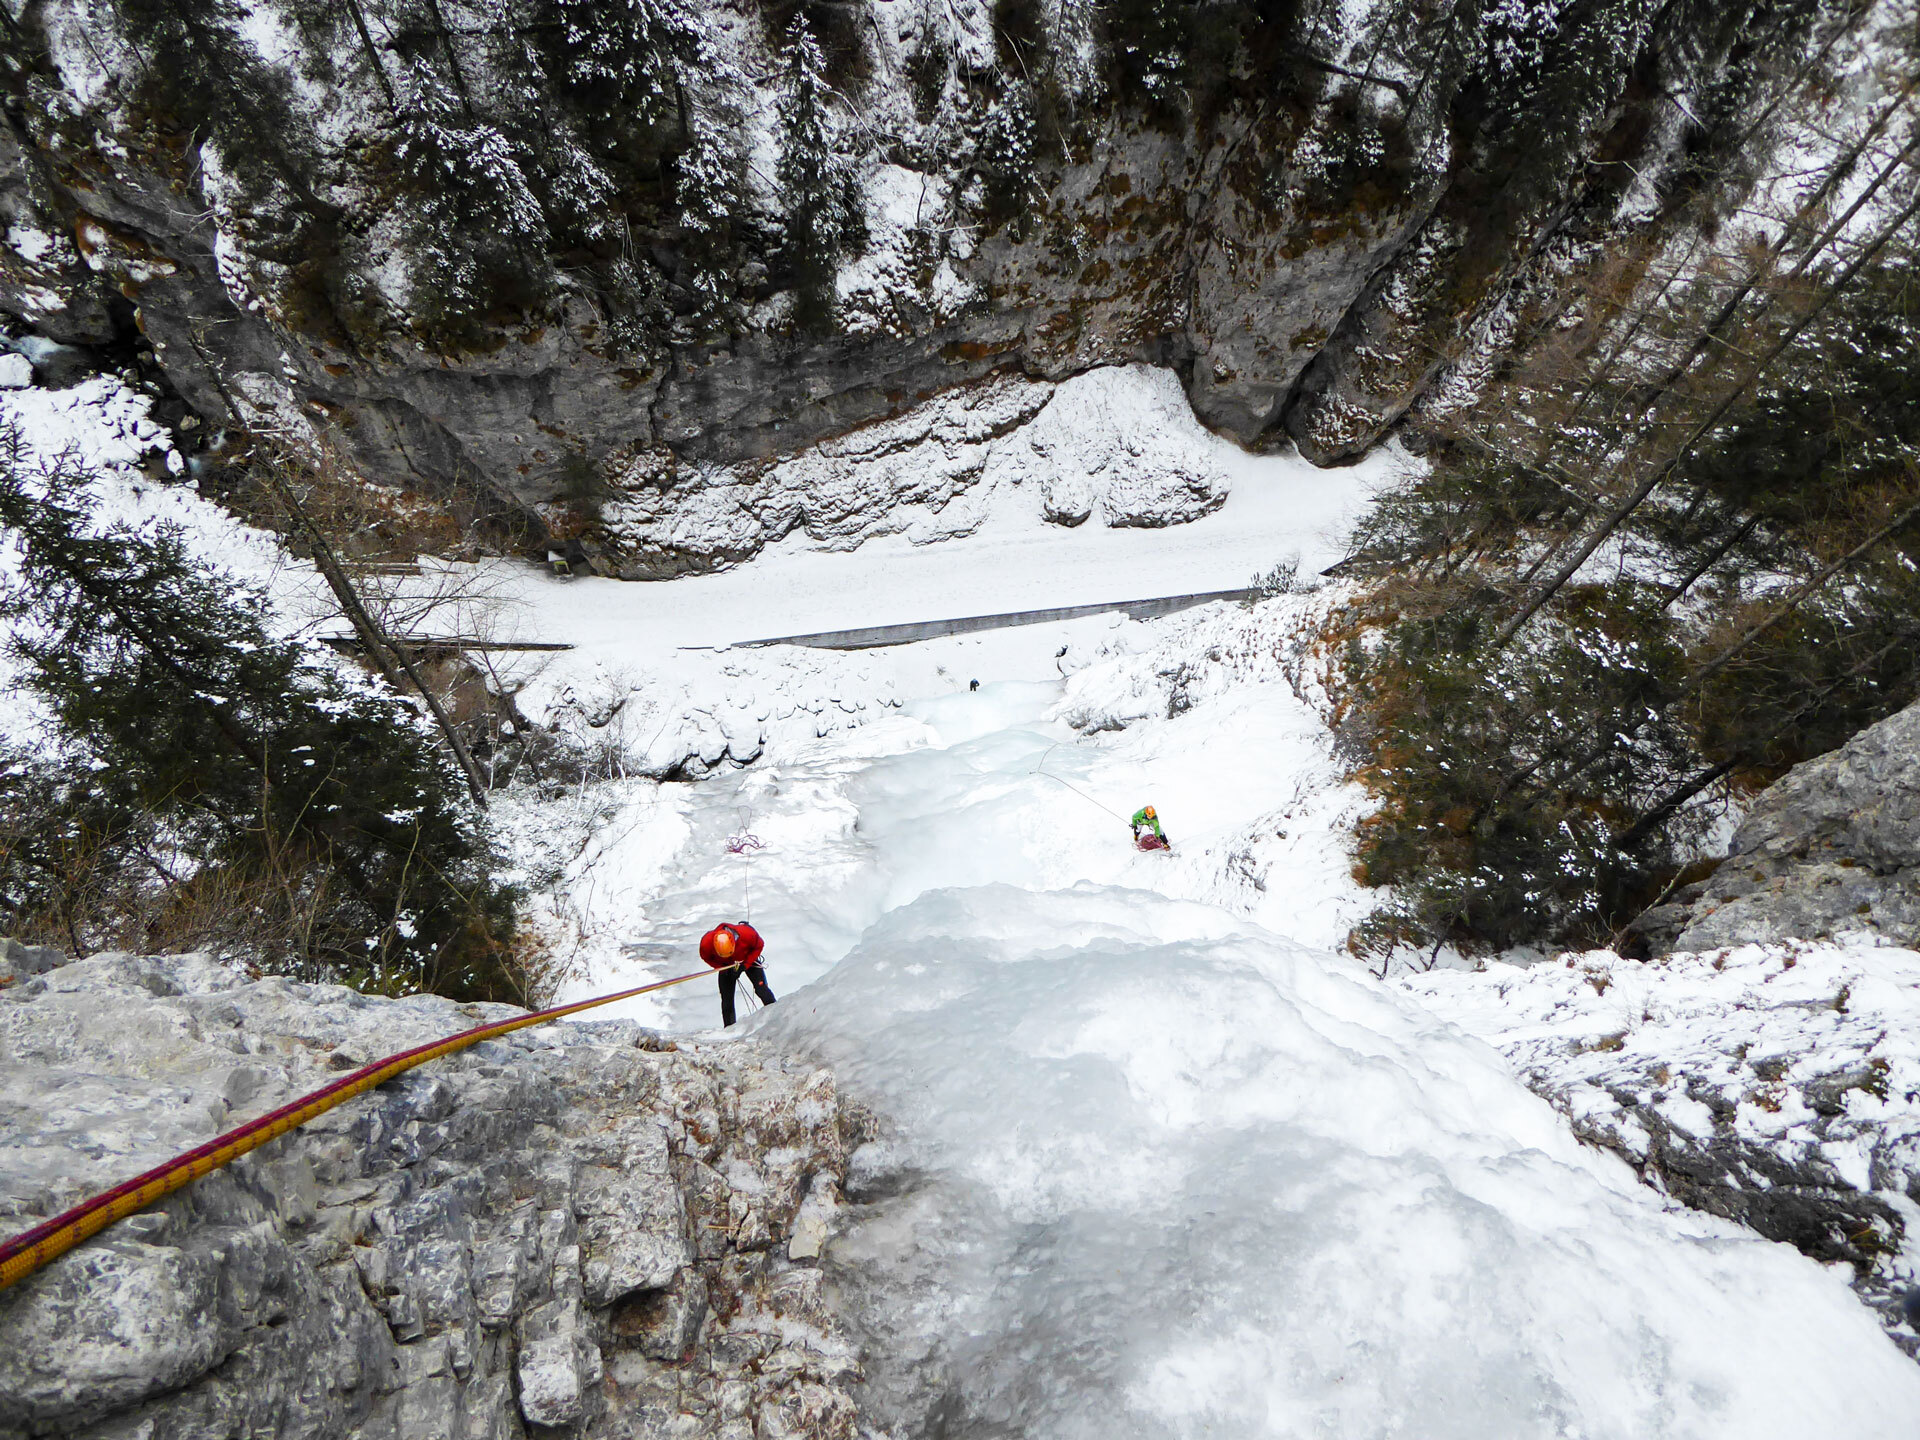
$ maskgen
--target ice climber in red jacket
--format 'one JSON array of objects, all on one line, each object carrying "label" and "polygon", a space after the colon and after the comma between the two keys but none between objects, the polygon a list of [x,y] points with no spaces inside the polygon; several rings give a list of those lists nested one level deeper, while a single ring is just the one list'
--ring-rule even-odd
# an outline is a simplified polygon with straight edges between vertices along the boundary
[{"label": "ice climber in red jacket", "polygon": [[758,999],[765,1005],[775,1004],[775,997],[768,984],[761,961],[765,942],[755,928],[745,921],[718,925],[702,937],[699,946],[700,959],[717,970],[724,1027],[736,1023],[735,997],[738,980],[744,974]]}]

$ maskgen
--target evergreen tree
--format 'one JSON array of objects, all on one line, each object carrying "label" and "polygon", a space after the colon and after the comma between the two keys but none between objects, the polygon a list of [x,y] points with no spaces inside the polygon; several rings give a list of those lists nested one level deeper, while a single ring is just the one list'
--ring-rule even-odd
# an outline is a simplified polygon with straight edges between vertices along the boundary
[{"label": "evergreen tree", "polygon": [[680,112],[680,70],[690,70],[698,60],[700,28],[681,0],[547,0],[547,13],[542,17],[557,88],[572,95],[587,113],[601,116],[614,137],[633,127],[656,125]]},{"label": "evergreen tree", "polygon": [[430,66],[416,60],[405,72],[397,156],[412,182],[417,212],[411,305],[418,326],[438,342],[460,341],[484,312],[504,303],[531,309],[542,293],[547,223],[515,148],[497,127],[472,117]]},{"label": "evergreen tree", "polygon": [[1188,69],[1188,52],[1191,41],[1188,8],[1177,0],[1114,0],[1107,24],[1124,81],[1153,106],[1171,109],[1181,100]]},{"label": "evergreen tree", "polygon": [[120,935],[130,907],[120,904],[129,878],[156,875],[165,841],[152,815],[139,807],[124,778],[68,744],[45,747],[8,744],[0,749],[0,929],[29,943],[52,943],[80,956],[91,950],[96,934]]},{"label": "evergreen tree", "polygon": [[983,181],[990,219],[996,224],[1011,221],[1017,226],[1027,216],[1033,191],[1037,130],[1029,86],[1015,79],[1008,82],[1003,93],[990,104],[978,130],[977,167]]},{"label": "evergreen tree", "polygon": [[[1393,886],[1393,899],[1355,938],[1382,951],[1400,943],[1604,943],[1693,864],[1727,790],[1752,789],[1913,701],[1920,682],[1920,291],[1914,201],[1906,199],[1867,246],[1815,283],[1766,269],[1735,278],[1731,302],[1704,283],[1689,297],[1645,276],[1610,323],[1622,337],[1569,361],[1545,345],[1502,382],[1504,406],[1488,404],[1434,435],[1423,467],[1382,499],[1358,533],[1356,563],[1381,572],[1381,590],[1351,617],[1368,639],[1349,648],[1343,726],[1378,809],[1360,828],[1358,855],[1367,881]],[[1596,563],[1603,540],[1618,558]]]},{"label": "evergreen tree", "polygon": [[675,191],[678,217],[693,291],[695,324],[722,329],[739,311],[734,273],[739,257],[739,229],[746,210],[739,152],[716,120],[697,111],[689,119],[690,146],[677,158]]},{"label": "evergreen tree", "polygon": [[508,0],[488,0],[487,54],[495,81],[494,96],[503,130],[515,143],[529,185],[539,199],[555,240],[563,244],[600,242],[614,234],[610,216],[617,202],[618,188],[603,164],[579,138],[579,127],[548,89],[545,61],[514,20]]},{"label": "evergreen tree", "polygon": [[263,965],[309,978],[344,978],[387,993],[427,988],[460,996],[521,999],[506,953],[514,896],[493,879],[490,840],[454,773],[409,705],[273,631],[265,597],[188,556],[177,533],[97,525],[86,493],[90,478],[68,459],[43,472],[24,466],[17,434],[0,429],[0,524],[20,549],[19,573],[0,610],[13,624],[11,651],[26,685],[46,703],[73,753],[77,790],[53,796],[45,776],[17,766],[0,773],[1,811],[20,808],[36,789],[65,815],[0,869],[0,908],[18,913],[34,900],[26,881],[81,830],[161,844],[176,861],[154,871],[175,896],[224,894],[227,911],[213,933]]},{"label": "evergreen tree", "polygon": [[841,151],[823,54],[804,15],[795,18],[788,44],[780,155],[776,175],[786,230],[785,256],[797,290],[796,323],[804,330],[822,330],[830,323],[834,297],[833,282],[840,255],[865,243],[865,227],[852,157]]}]

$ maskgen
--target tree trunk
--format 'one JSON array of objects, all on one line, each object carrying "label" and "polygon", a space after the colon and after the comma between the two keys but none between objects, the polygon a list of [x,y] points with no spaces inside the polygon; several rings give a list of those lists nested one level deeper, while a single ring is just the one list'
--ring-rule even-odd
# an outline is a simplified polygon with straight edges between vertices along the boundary
[{"label": "tree trunk", "polygon": [[1798,318],[1689,434],[1669,459],[1652,469],[1644,480],[1607,514],[1570,559],[1563,563],[1490,643],[1493,652],[1503,649],[1572,577],[1599,546],[1677,469],[1698,443],[1710,433],[1773,362],[1793,344],[1810,325],[1916,214],[1920,214],[1920,196],[1909,202],[1867,247],[1847,266],[1811,309]]},{"label": "tree trunk", "polygon": [[282,476],[267,466],[269,482],[309,538],[318,567],[371,659],[396,691],[405,692],[400,677],[401,670],[427,705],[437,726],[459,764],[477,807],[487,809],[486,784],[467,746],[437,696],[423,678],[405,646],[392,644],[366,608],[337,560],[328,541]]}]

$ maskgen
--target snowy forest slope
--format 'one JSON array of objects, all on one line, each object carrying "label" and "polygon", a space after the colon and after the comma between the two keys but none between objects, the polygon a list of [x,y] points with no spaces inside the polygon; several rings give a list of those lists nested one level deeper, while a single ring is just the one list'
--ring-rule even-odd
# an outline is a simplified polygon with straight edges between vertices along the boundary
[{"label": "snowy forest slope", "polygon": [[1415,403],[1506,345],[1498,318],[1538,268],[1594,265],[1614,240],[1732,211],[1785,133],[1837,102],[1823,78],[1881,18],[1874,6],[1715,3],[1244,5],[1152,0],[927,0],[697,5],[678,0],[115,0],[29,0],[5,28],[6,129],[0,132],[0,305],[54,339],[96,342],[140,328],[179,391],[202,414],[343,448],[376,477],[539,506],[559,533],[586,523],[552,508],[616,491],[673,493],[685,461],[753,461],[882,417],[999,368],[1053,378],[1140,358],[1178,366],[1199,418],[1242,442],[1293,441],[1320,462],[1359,455]]}]

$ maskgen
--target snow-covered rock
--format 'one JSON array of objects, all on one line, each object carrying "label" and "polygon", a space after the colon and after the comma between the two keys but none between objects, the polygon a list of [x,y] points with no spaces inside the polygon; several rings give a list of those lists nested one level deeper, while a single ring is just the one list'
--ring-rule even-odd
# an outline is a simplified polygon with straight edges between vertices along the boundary
[{"label": "snow-covered rock", "polygon": [[[827,1410],[848,1434],[856,1356],[817,1288],[808,1246],[844,1166],[837,1095],[829,1074],[737,1048],[665,1043],[628,1021],[534,1028],[415,1070],[188,1187],[0,1294],[0,1435],[119,1434],[178,1440],[232,1433],[397,1440],[460,1436],[508,1440],[529,1426],[569,1426],[575,1436],[706,1437],[793,1433],[792,1415]],[[0,1228],[11,1233],[370,1060],[516,1012],[428,997],[388,1000],[277,979],[252,981],[199,958],[98,955],[0,988]]]},{"label": "snow-covered rock", "polygon": [[1077,526],[1096,514],[1104,525],[1156,527],[1192,521],[1226,502],[1229,478],[1214,452],[1212,437],[1200,426],[1176,377],[1169,371],[1139,364],[1091,372],[1063,383],[1037,419],[996,450],[988,471],[988,479],[1036,488],[1047,520]]},{"label": "snow-covered rock", "polygon": [[1492,963],[1477,971],[1438,970],[1398,982],[1432,1010],[1496,1045],[1527,1084],[1567,1115],[1578,1135],[1627,1159],[1649,1184],[1694,1208],[1727,1217],[1822,1260],[1851,1264],[1861,1290],[1911,1351],[1920,1355],[1920,1338],[1901,1317],[1897,1296],[1920,1279],[1913,1225],[1920,1220],[1920,954],[1855,937],[1843,943],[1746,946],[1640,962],[1598,950],[1528,966]]},{"label": "snow-covered rock", "polygon": [[1054,715],[1085,733],[1119,729],[1145,718],[1174,716],[1243,687],[1285,682],[1303,704],[1323,705],[1325,685],[1312,649],[1317,630],[1339,594],[1331,589],[1318,595],[1276,597],[1256,603],[1220,602],[1163,619],[1141,632],[1127,631],[1087,654],[1072,656],[1075,665]]},{"label": "snow-covered rock", "polygon": [[1726,859],[1712,876],[1635,920],[1632,933],[1655,951],[1705,950],[1746,943],[1821,938],[1862,930],[1905,944],[1920,938],[1920,704],[1859,732],[1838,749],[1798,765],[1760,795],[1732,838]]},{"label": "snow-covered rock", "polygon": [[691,467],[662,489],[648,490],[629,473],[624,498],[604,508],[603,521],[608,542],[629,558],[615,561],[623,578],[653,578],[692,569],[709,570],[739,561],[797,530],[822,549],[846,550],[876,536],[905,533],[918,542],[969,534],[986,513],[963,499],[982,478],[995,442],[1042,411],[1053,389],[1047,383],[996,375],[980,383],[952,391],[891,420],[875,423],[822,443],[787,460],[716,467]]},{"label": "snow-covered rock", "polygon": [[[781,164],[792,144],[788,12],[741,5],[649,5],[644,25],[590,11],[566,46],[481,43],[482,21],[448,22],[470,45],[385,48],[414,21],[391,0],[317,18],[294,0],[247,0],[200,15],[177,47],[156,49],[142,16],[85,0],[50,0],[22,9],[18,37],[39,66],[18,128],[0,133],[0,307],[61,340],[123,338],[134,312],[181,395],[211,420],[319,427],[374,475],[397,485],[488,486],[520,505],[547,504],[588,464],[638,445],[713,464],[784,455],[1007,368],[1058,380],[1099,366],[1174,356],[1203,419],[1245,443],[1293,435],[1316,458],[1350,458],[1389,429],[1447,364],[1484,343],[1474,318],[1503,300],[1570,217],[1601,215],[1637,239],[1669,214],[1617,204],[1621,187],[1658,194],[1716,144],[1741,144],[1762,165],[1773,133],[1748,134],[1742,116],[1766,113],[1797,137],[1836,89],[1803,55],[1763,66],[1754,57],[1815,42],[1763,10],[1705,32],[1678,11],[1505,4],[1465,27],[1452,10],[1394,0],[1225,18],[1216,26],[1110,24],[1087,4],[1033,4],[1016,24],[983,0],[848,0],[813,13],[831,58],[831,168],[851,174],[866,237],[820,262],[826,331],[801,330]],[[620,77],[618,106],[578,81],[597,67]],[[431,134],[445,159],[403,176]]]},{"label": "snow-covered rock", "polygon": [[1227,456],[1232,447],[1199,424],[1176,375],[1163,368],[1131,364],[1094,369],[1058,385],[1003,374],[947,392],[900,415],[821,442],[788,458],[720,466],[678,466],[655,450],[634,459],[622,475],[621,498],[602,508],[602,531],[611,556],[602,565],[634,580],[724,568],[796,533],[819,550],[848,550],[877,537],[902,534],[917,545],[971,535],[994,514],[1027,513],[1070,527],[1096,516],[1102,526],[1154,528],[1191,522],[1222,507],[1232,489]]},{"label": "snow-covered rock", "polygon": [[[153,399],[111,375],[93,375],[64,389],[14,388],[0,400],[0,422],[14,428],[26,446],[28,457],[47,464],[66,454],[88,469],[125,475],[140,468],[150,457],[157,457],[167,471],[176,475],[185,468],[166,430],[152,418]],[[217,506],[207,505],[207,514],[231,529],[233,523]],[[25,357],[12,354],[1,358],[24,361]]]}]

